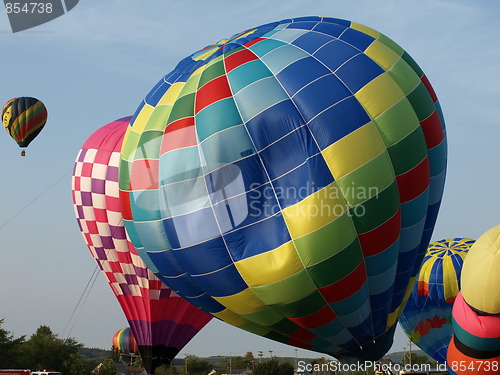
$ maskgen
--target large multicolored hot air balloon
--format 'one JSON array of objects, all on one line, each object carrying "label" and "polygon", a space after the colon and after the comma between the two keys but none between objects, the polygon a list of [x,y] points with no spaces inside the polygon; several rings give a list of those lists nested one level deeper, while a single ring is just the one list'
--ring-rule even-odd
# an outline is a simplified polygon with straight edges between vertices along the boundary
[{"label": "large multicolored hot air balloon", "polygon": [[405,308],[399,320],[407,336],[421,349],[438,362],[445,363],[448,345],[453,334],[452,319],[452,313],[453,303],[460,289],[460,275],[464,260],[470,248],[475,241],[467,238],[454,238],[432,242],[429,246],[420,271]]},{"label": "large multicolored hot air balloon", "polygon": [[453,308],[453,326],[454,336],[450,342],[447,357],[447,363],[450,374],[467,375],[495,375],[500,374],[500,291],[499,287],[500,261],[500,224],[480,236],[471,248],[462,268],[461,281],[462,289],[455,301]]},{"label": "large multicolored hot air balloon", "polygon": [[212,317],[181,298],[159,280],[154,275],[145,265],[127,238],[120,209],[118,182],[118,174],[119,152],[130,117],[126,117],[108,124],[99,129],[87,139],[79,153],[75,165],[73,176],[73,200],[76,216],[85,241],[117,298],[123,310],[138,344],[143,363],[148,373],[154,373],[156,367],[164,363],[169,363],[178,353]]},{"label": "large multicolored hot air balloon", "polygon": [[[2,107],[2,119],[4,126],[10,135],[21,148],[26,148],[41,131],[46,123],[48,115],[46,108],[40,100],[30,97],[18,97],[10,100]],[[21,155],[25,156],[25,150],[23,150]]]},{"label": "large multicolored hot air balloon", "polygon": [[122,353],[138,353],[138,346],[136,341],[129,327],[120,330],[115,333],[112,339],[112,345],[113,349]]},{"label": "large multicolored hot air balloon", "polygon": [[380,358],[390,349],[396,324],[428,246],[442,196],[446,164],[446,138],[438,99],[425,75],[408,53],[385,35],[354,22],[330,18],[306,17],[289,19],[253,28],[207,47],[181,61],[173,71],[160,80],[137,109],[122,146],[119,183],[125,225],[136,250],[157,276],[188,300],[227,323],[280,342],[337,356],[343,360]]}]

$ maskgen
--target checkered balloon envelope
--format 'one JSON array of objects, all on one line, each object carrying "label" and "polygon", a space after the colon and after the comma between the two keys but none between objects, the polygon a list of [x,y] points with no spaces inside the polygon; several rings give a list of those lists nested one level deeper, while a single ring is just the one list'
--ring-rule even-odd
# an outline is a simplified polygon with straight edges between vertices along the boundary
[{"label": "checkered balloon envelope", "polygon": [[72,195],[76,218],[85,242],[114,293],[129,323],[131,332],[136,341],[145,367],[150,375],[162,363],[169,363],[178,353],[212,317],[183,299],[159,280],[143,261],[128,238],[122,218],[118,184],[118,166],[120,158],[120,150],[125,132],[131,118],[127,117],[110,123],[100,128],[89,137],[80,150],[75,163],[72,181]]}]

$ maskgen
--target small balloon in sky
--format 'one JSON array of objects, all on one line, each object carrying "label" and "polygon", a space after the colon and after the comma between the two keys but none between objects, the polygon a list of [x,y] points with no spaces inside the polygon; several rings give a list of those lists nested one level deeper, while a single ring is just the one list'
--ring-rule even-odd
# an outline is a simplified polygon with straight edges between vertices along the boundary
[{"label": "small balloon in sky", "polygon": [[2,120],[4,127],[17,144],[23,149],[21,155],[25,156],[25,148],[36,138],[46,124],[48,116],[47,110],[44,104],[38,99],[30,97],[18,97],[10,100],[2,107]]}]

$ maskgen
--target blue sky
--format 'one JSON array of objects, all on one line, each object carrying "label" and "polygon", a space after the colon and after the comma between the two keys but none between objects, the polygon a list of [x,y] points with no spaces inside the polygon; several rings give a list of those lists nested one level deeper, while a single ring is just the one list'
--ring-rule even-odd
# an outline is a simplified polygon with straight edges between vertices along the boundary
[{"label": "blue sky", "polygon": [[[434,87],[442,105],[447,126],[449,149],[448,175],[443,203],[432,240],[453,237],[476,237],[500,222],[500,177],[498,140],[500,136],[500,27],[498,23],[500,4],[493,0],[464,1],[458,0],[314,0],[284,0],[240,2],[225,0],[80,0],[79,4],[65,16],[33,29],[12,34],[5,12],[0,12],[1,79],[0,84],[0,102],[19,96],[34,96],[43,100],[49,110],[49,121],[41,134],[29,147],[25,158],[20,157],[20,150],[4,131],[0,132],[0,155],[2,175],[0,206],[1,269],[0,274],[0,317],[5,319],[4,326],[18,336],[33,333],[40,324],[47,324],[62,337],[66,337],[68,329],[64,331],[81,294],[95,267],[95,263],[83,241],[75,220],[71,200],[71,172],[76,155],[87,137],[104,124],[133,113],[150,88],[180,60],[198,49],[251,27],[285,18],[312,15],[338,17],[361,23],[383,32],[407,50],[424,70]],[[78,311],[71,335],[87,346],[110,348],[112,334],[128,324],[103,276],[99,276],[85,304]],[[264,351],[265,355],[295,356],[294,348],[261,338],[214,320],[185,347],[181,353],[204,356],[223,354],[243,355],[246,351]],[[392,351],[401,350],[408,342],[399,330]],[[320,354],[298,349],[298,356],[320,357]]]}]

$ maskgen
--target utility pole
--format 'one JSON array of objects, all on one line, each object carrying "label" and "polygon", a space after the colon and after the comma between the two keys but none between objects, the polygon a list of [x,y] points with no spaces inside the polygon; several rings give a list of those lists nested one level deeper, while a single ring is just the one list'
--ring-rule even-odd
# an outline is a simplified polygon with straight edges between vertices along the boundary
[{"label": "utility pole", "polygon": [[298,349],[295,349],[295,367],[297,371],[298,368],[298,360],[297,353]]},{"label": "utility pole", "polygon": [[259,357],[259,363],[263,362],[262,361],[263,352],[262,351],[258,351],[259,355],[258,353]]},{"label": "utility pole", "polygon": [[409,344],[409,354],[410,358],[409,359],[410,369],[412,369],[412,342],[410,339]]},{"label": "utility pole", "polygon": [[270,352],[270,357],[272,360],[273,356],[272,355],[273,351],[272,350],[268,351]]}]

